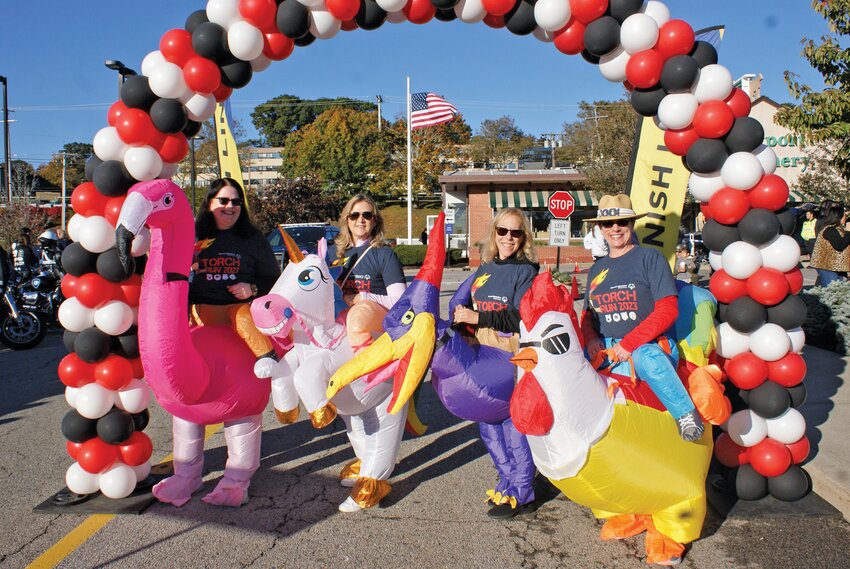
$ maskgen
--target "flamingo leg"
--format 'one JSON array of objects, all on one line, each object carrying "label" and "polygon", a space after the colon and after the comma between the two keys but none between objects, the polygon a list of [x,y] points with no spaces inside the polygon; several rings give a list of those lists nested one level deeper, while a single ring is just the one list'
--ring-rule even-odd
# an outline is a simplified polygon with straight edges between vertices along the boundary
[{"label": "flamingo leg", "polygon": [[204,426],[186,421],[177,417],[173,417],[173,463],[174,475],[159,482],[152,489],[152,493],[159,501],[179,507],[189,501],[193,493],[197,492],[203,485],[202,476],[204,461],[203,451],[204,441]]},{"label": "flamingo leg", "polygon": [[237,507],[248,502],[248,489],[252,476],[259,467],[260,461],[260,449],[262,426],[261,415],[254,415],[230,422],[225,423],[224,431],[228,452],[228,457],[226,463],[223,477],[214,490],[201,499],[205,502],[213,505]]}]

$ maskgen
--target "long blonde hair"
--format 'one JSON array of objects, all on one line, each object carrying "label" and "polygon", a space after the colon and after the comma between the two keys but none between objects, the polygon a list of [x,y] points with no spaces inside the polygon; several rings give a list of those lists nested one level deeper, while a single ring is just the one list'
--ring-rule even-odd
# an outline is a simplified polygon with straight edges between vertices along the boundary
[{"label": "long blonde hair", "polygon": [[524,234],[523,240],[515,255],[518,260],[527,260],[532,262],[536,262],[537,258],[530,226],[527,218],[523,215],[522,211],[516,208],[510,207],[498,211],[491,225],[487,241],[482,250],[482,262],[487,263],[492,261],[496,256],[498,250],[496,243],[496,229],[505,217],[511,215],[520,220],[522,229]]},{"label": "long blonde hair", "polygon": [[356,204],[363,202],[368,203],[374,215],[374,225],[371,234],[370,244],[375,247],[379,247],[384,245],[384,220],[373,198],[365,194],[357,194],[350,199],[343,208],[338,221],[340,232],[335,239],[337,250],[337,258],[342,259],[348,249],[355,246],[355,242],[348,225],[348,216]]}]

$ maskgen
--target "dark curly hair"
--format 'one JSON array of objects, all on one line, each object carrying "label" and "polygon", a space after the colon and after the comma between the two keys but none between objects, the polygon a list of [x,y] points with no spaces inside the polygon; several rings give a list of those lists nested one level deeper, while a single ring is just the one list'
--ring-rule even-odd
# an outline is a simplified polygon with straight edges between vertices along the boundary
[{"label": "dark curly hair", "polygon": [[195,231],[197,239],[205,239],[214,237],[218,231],[214,216],[210,210],[210,202],[223,187],[232,187],[236,190],[243,203],[240,214],[234,226],[236,233],[241,237],[246,238],[256,233],[260,233],[259,229],[253,224],[247,205],[247,200],[242,186],[235,180],[231,178],[219,178],[212,182],[208,191],[198,210],[195,221]]}]

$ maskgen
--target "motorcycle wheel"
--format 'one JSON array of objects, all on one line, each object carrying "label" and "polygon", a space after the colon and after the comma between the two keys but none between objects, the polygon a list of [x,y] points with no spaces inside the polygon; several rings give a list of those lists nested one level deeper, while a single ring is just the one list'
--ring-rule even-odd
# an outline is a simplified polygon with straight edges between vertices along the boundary
[{"label": "motorcycle wheel", "polygon": [[13,318],[11,314],[4,315],[0,324],[0,342],[12,349],[18,350],[29,349],[34,347],[41,343],[45,336],[46,332],[45,324],[41,317],[31,312],[20,312],[17,320]]}]

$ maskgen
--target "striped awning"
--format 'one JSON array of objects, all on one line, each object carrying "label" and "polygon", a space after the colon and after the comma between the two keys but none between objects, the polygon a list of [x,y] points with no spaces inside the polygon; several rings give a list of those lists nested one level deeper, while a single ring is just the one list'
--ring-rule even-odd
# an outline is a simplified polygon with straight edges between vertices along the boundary
[{"label": "striped awning", "polygon": [[[529,190],[525,191],[493,191],[489,193],[490,203],[490,207],[494,209],[499,209],[507,207],[515,207],[524,209],[533,208],[546,208],[548,205],[548,198],[551,192],[546,190]],[[586,190],[576,190],[572,189],[570,193],[576,201],[576,207],[590,206],[594,206],[598,204],[598,200],[594,198],[591,192]]]}]

